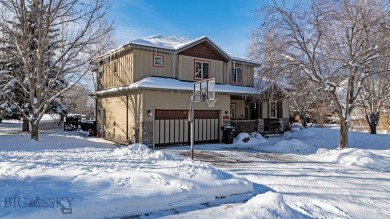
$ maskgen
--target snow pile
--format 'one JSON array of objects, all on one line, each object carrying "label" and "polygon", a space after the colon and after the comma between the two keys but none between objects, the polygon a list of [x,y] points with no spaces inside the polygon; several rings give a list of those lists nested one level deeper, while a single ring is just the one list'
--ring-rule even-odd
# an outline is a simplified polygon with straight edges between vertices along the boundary
[{"label": "snow pile", "polygon": [[234,137],[233,143],[240,146],[241,147],[248,147],[252,148],[257,145],[266,143],[268,142],[262,135],[257,133],[253,133],[250,135],[247,133],[240,133],[235,139]]},{"label": "snow pile", "polygon": [[271,146],[267,146],[261,147],[261,150],[264,151],[278,153],[298,154],[311,154],[316,152],[317,148],[313,146],[308,145],[305,143],[297,139],[293,139],[289,140],[282,140]]},{"label": "snow pile", "polygon": [[348,166],[357,166],[365,168],[368,168],[380,171],[386,172],[390,172],[390,157],[386,157],[378,155],[366,150],[358,149],[347,148],[342,150],[335,150],[319,149],[316,154],[308,156],[317,160],[321,160],[325,162],[336,163]]},{"label": "snow pile", "polygon": [[291,126],[291,130],[292,132],[302,130],[303,128],[304,127],[300,124],[295,123]]},{"label": "snow pile", "polygon": [[97,139],[71,135],[70,132],[51,134],[41,134],[39,142],[29,141],[29,135],[2,135],[0,143],[0,195],[3,199],[0,211],[0,217],[5,216],[9,218],[54,218],[65,217],[61,211],[72,209],[71,218],[99,218],[135,215],[193,205],[208,202],[223,197],[253,192],[253,187],[252,183],[202,163],[180,158],[175,158],[160,151],[154,151],[141,144],[135,144],[127,147],[115,148],[104,142],[93,142],[89,139]]},{"label": "snow pile", "polygon": [[281,218],[285,219],[292,218],[290,219],[308,218],[303,215],[290,207],[285,203],[281,194],[272,192],[266,192],[266,193],[258,195],[243,204],[228,210],[224,215],[217,217],[222,218]]},{"label": "snow pile", "polygon": [[118,156],[118,158],[125,158],[131,156],[138,158],[138,159],[146,161],[163,160],[174,159],[170,156],[165,154],[160,151],[155,151],[151,149],[145,145],[141,144],[132,144],[127,147],[123,147],[115,150],[114,154]]},{"label": "snow pile", "polygon": [[301,139],[308,139],[312,138],[316,136],[316,134],[313,130],[312,132],[313,129],[307,128],[309,129],[303,129],[299,127],[294,130],[295,131],[289,132],[285,132],[284,135],[285,137]]}]

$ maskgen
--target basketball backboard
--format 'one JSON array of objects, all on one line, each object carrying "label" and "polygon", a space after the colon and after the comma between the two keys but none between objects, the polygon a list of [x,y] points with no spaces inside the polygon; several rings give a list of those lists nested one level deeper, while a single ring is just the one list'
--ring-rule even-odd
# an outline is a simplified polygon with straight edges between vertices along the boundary
[{"label": "basketball backboard", "polygon": [[194,98],[194,102],[203,102],[208,100],[211,101],[215,99],[215,78],[210,78],[212,79],[207,79],[200,81],[194,82],[193,94]]}]

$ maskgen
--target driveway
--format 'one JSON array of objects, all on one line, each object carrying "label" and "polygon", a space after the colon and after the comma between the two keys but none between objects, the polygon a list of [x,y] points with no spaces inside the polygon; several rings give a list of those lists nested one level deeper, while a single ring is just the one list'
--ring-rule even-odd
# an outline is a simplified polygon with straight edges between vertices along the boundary
[{"label": "driveway", "polygon": [[[368,214],[372,218],[390,218],[390,178],[390,173],[352,166],[344,166],[339,164],[315,161],[311,156],[288,154],[266,153],[258,150],[233,148],[225,149],[218,147],[212,149],[208,148],[204,150],[201,149],[195,150],[194,160],[204,162],[216,167],[236,174],[251,181],[255,184],[255,193],[263,193],[268,190],[272,190],[282,194],[286,203],[291,207],[300,212],[314,218],[366,218]],[[189,156],[188,147],[179,147],[165,150],[163,152],[184,156]],[[201,218],[203,209],[182,216],[196,217]]]}]

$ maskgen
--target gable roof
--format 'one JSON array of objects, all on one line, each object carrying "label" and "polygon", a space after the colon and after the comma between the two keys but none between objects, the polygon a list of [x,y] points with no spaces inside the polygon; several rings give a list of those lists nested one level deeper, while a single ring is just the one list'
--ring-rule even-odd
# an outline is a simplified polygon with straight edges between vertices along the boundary
[{"label": "gable roof", "polygon": [[228,61],[230,60],[234,61],[243,62],[253,65],[258,66],[259,64],[250,60],[250,59],[243,57],[238,57],[233,55],[226,52],[220,47],[206,36],[203,36],[193,40],[189,40],[185,38],[181,37],[173,36],[167,36],[169,37],[158,35],[154,35],[149,37],[134,40],[130,41],[126,44],[103,55],[99,58],[102,58],[110,54],[114,54],[125,48],[130,47],[130,48],[137,47],[146,47],[159,49],[166,50],[178,53],[190,48],[201,43],[205,43],[212,48],[224,59]]}]

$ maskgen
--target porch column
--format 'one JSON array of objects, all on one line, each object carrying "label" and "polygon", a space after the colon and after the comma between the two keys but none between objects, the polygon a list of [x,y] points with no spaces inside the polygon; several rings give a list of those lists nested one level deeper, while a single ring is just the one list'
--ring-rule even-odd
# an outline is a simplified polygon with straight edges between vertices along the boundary
[{"label": "porch column", "polygon": [[258,125],[257,132],[260,132],[258,133],[263,132],[264,132],[264,119],[258,119],[257,121]]}]

